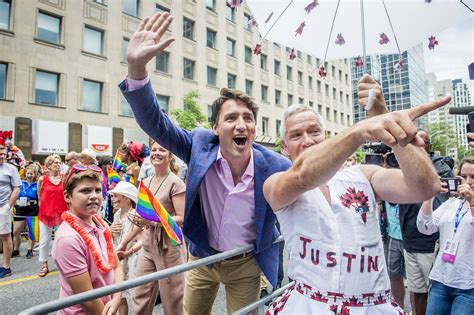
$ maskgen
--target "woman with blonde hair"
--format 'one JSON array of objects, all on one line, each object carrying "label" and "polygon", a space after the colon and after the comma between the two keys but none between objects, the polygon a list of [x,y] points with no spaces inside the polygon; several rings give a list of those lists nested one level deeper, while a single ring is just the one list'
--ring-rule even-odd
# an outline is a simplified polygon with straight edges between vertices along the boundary
[{"label": "woman with blonde hair", "polygon": [[64,198],[63,191],[62,175],[60,174],[61,160],[59,155],[54,154],[47,157],[45,161],[45,165],[47,172],[38,180],[38,199],[40,200],[39,209],[40,232],[39,253],[39,261],[43,264],[38,276],[43,277],[49,273],[48,260],[51,244],[51,238],[54,227],[60,225],[62,221],[61,216],[62,213],[67,210],[67,205]]}]

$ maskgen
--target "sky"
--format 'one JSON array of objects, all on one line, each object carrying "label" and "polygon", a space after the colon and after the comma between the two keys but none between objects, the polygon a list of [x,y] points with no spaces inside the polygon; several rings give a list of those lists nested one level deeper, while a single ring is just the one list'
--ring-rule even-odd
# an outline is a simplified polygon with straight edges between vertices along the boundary
[{"label": "sky", "polygon": [[474,61],[474,15],[473,17],[440,33],[435,35],[439,43],[434,50],[429,50],[427,46],[428,40],[424,46],[425,68],[426,73],[434,72],[439,80],[450,79],[450,80],[461,79],[470,87],[471,97],[471,105],[474,105],[474,80],[469,80],[468,65]]}]

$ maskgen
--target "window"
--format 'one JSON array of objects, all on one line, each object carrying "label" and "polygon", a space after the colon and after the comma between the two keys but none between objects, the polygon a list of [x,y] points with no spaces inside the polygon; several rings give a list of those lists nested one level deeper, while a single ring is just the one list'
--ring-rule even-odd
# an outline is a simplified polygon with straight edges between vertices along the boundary
[{"label": "window", "polygon": [[337,100],[337,95],[336,88],[333,88],[333,99],[336,100]]},{"label": "window", "polygon": [[303,85],[303,73],[300,71],[297,72],[298,78],[298,83],[299,85]]},{"label": "window", "polygon": [[251,18],[251,16],[246,13],[244,13],[244,29],[249,30],[247,31],[251,31],[251,26],[250,28],[249,22]]},{"label": "window", "polygon": [[121,115],[125,116],[134,117],[134,115],[130,105],[127,101],[123,95],[122,93],[121,96]]},{"label": "window", "polygon": [[11,7],[11,0],[0,0],[0,29],[9,30],[10,21]]},{"label": "window", "polygon": [[127,38],[123,38],[122,43],[122,52],[121,61],[125,63],[127,62],[126,55],[128,47],[129,41],[129,39]]},{"label": "window", "polygon": [[308,81],[309,89],[313,89],[313,80],[312,76],[308,76]]},{"label": "window", "polygon": [[247,95],[252,96],[253,92],[252,94],[253,86],[253,81],[249,80],[246,79],[245,82],[245,91]]},{"label": "window", "polygon": [[322,93],[321,88],[321,81],[318,80],[317,83],[317,91],[318,93]]},{"label": "window", "polygon": [[229,88],[233,88],[233,90],[236,86],[236,75],[235,75],[228,73],[227,76],[227,83],[228,81],[227,86]]},{"label": "window", "polygon": [[262,117],[262,134],[264,135],[268,135],[269,121],[269,119],[265,117]]},{"label": "window", "polygon": [[156,4],[155,11],[156,12],[164,13],[166,12],[170,13],[170,9],[165,7],[158,4]]},{"label": "window", "polygon": [[302,98],[298,98],[298,104],[304,105],[304,99]]},{"label": "window", "polygon": [[348,85],[349,84],[348,75],[349,74],[345,74],[345,84]]},{"label": "window", "polygon": [[338,72],[338,78],[341,83],[342,81],[342,72],[340,69]]},{"label": "window", "polygon": [[230,7],[227,3],[226,5],[226,19],[231,21],[234,22],[235,20],[235,9]]},{"label": "window", "polygon": [[226,47],[226,51],[227,55],[231,56],[235,56],[235,41],[229,38],[227,38]]},{"label": "window", "polygon": [[281,120],[276,120],[276,136],[278,137],[282,136],[280,134],[281,123]]},{"label": "window", "polygon": [[0,99],[6,99],[6,90],[7,72],[7,65],[5,64],[1,64],[0,62]]},{"label": "window", "polygon": [[310,55],[307,55],[307,62],[308,64],[312,64],[312,59]]},{"label": "window", "polygon": [[320,104],[318,104],[318,112],[322,117],[323,112],[322,114],[322,105]]},{"label": "window", "polygon": [[336,76],[336,69],[334,65],[333,64],[331,71],[332,69],[331,74],[332,72],[332,76],[335,80]]},{"label": "window", "polygon": [[206,0],[206,8],[211,10],[214,11],[215,7],[215,0]]},{"label": "window", "polygon": [[344,114],[342,113],[340,113],[340,123],[342,124],[346,123],[344,121]]},{"label": "window", "polygon": [[245,62],[251,64],[252,64],[252,49],[250,47],[246,46],[245,47]]},{"label": "window", "polygon": [[195,62],[191,60],[184,58],[183,61],[183,76],[185,79],[194,80],[194,70]]},{"label": "window", "polygon": [[60,44],[60,40],[61,18],[59,17],[53,16],[40,11],[38,14],[37,37],[40,40],[56,44]]},{"label": "window", "polygon": [[133,16],[138,17],[139,0],[123,0],[123,13]]},{"label": "window", "polygon": [[102,92],[102,83],[88,80],[84,79],[83,84],[82,99],[83,97],[82,105],[82,109],[95,112],[101,112]]},{"label": "window", "polygon": [[329,121],[331,121],[330,113],[330,109],[328,108],[326,108],[326,119]]},{"label": "window", "polygon": [[97,3],[105,5],[105,0],[92,0],[96,3]]},{"label": "window", "polygon": [[346,94],[346,105],[349,105],[349,94]]},{"label": "window", "polygon": [[35,80],[35,103],[47,105],[56,106],[58,98],[57,96],[58,92],[58,81],[59,79],[57,74],[41,71],[37,70]]},{"label": "window", "polygon": [[292,78],[292,67],[287,65],[287,80],[290,80],[291,82]]},{"label": "window", "polygon": [[193,40],[194,40],[194,21],[191,20],[186,18],[183,18],[183,37]]},{"label": "window", "polygon": [[343,96],[343,92],[341,90],[339,93],[339,102],[342,104],[344,100]]},{"label": "window", "polygon": [[325,84],[325,95],[329,97],[329,85],[327,84]]},{"label": "window", "polygon": [[281,91],[279,90],[275,90],[275,105],[280,105],[281,107]]},{"label": "window", "polygon": [[260,65],[261,69],[266,70],[268,70],[267,63],[267,55],[263,54],[261,54],[260,57]]},{"label": "window", "polygon": [[102,55],[103,37],[103,31],[95,29],[91,27],[87,26],[85,26],[84,33],[84,48],[83,46],[84,51],[95,54],[100,55]]},{"label": "window", "polygon": [[351,125],[350,117],[351,116],[347,114],[346,117],[346,125],[349,126]]},{"label": "window", "polygon": [[302,52],[301,51],[297,51],[297,55],[298,59],[302,59]]},{"label": "window", "polygon": [[261,86],[261,99],[264,101],[268,102],[268,86],[262,85]]},{"label": "window", "polygon": [[311,101],[309,101],[309,106],[312,110],[314,106],[314,103]]},{"label": "window", "polygon": [[333,110],[333,115],[335,124],[336,123],[338,123],[338,118],[337,111],[335,110]]},{"label": "window", "polygon": [[293,104],[293,96],[292,94],[288,94],[287,97],[287,105],[289,106]]},{"label": "window", "polygon": [[167,114],[169,113],[169,105],[170,97],[168,96],[157,94],[156,95],[157,99],[161,110]]},{"label": "window", "polygon": [[156,70],[160,72],[168,73],[169,71],[169,59],[170,53],[165,51],[162,51],[161,53],[157,55],[156,60]]},{"label": "window", "polygon": [[280,61],[276,60],[274,60],[274,74],[280,76]]},{"label": "window", "polygon": [[207,29],[207,35],[206,46],[210,48],[216,48],[216,32],[210,29]]},{"label": "window", "polygon": [[211,86],[216,86],[217,74],[217,69],[213,68],[208,66],[207,69],[207,84]]}]

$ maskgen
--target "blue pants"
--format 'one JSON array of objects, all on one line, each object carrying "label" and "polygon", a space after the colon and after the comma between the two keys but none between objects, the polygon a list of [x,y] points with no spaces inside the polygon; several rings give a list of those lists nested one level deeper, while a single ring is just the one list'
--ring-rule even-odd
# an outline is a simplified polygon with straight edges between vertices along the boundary
[{"label": "blue pants", "polygon": [[463,290],[447,286],[442,283],[435,281],[433,281],[431,289],[428,296],[428,301],[426,315],[438,315],[442,314],[451,315],[463,314],[470,315],[474,314],[474,289],[469,289]]}]

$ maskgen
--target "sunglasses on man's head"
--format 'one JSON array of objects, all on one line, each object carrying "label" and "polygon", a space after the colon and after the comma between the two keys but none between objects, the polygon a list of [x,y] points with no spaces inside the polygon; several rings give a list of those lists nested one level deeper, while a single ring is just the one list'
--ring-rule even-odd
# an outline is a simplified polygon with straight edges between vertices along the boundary
[{"label": "sunglasses on man's head", "polygon": [[68,177],[66,178],[65,185],[69,182],[70,177],[74,174],[76,174],[87,170],[91,170],[97,173],[103,174],[101,168],[95,165],[91,165],[85,166],[81,164],[74,164],[69,171]]}]

